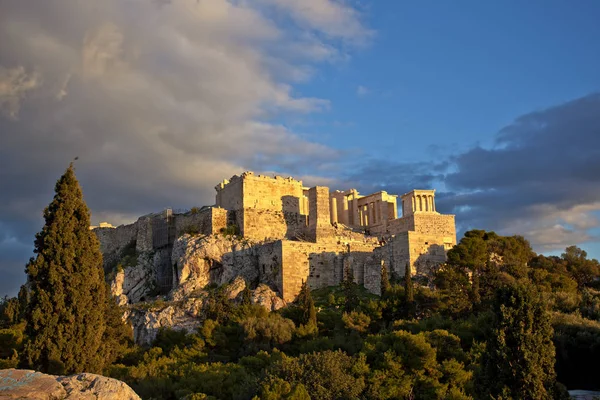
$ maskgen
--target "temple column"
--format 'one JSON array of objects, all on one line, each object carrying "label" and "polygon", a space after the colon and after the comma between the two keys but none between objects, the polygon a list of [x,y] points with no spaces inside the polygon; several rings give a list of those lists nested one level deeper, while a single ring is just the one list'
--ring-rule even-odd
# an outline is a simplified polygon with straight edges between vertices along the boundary
[{"label": "temple column", "polygon": [[337,204],[337,200],[335,197],[331,197],[330,202],[330,217],[331,223],[337,223],[338,221]]},{"label": "temple column", "polygon": [[348,200],[346,196],[343,196],[342,199],[342,210],[343,208],[342,215],[342,220],[341,222],[346,225],[349,225],[349,217],[348,204]]}]

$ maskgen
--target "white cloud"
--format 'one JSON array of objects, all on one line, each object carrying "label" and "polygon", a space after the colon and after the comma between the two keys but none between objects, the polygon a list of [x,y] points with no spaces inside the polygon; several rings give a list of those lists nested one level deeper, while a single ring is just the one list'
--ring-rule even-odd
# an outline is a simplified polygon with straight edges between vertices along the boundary
[{"label": "white cloud", "polygon": [[274,6],[296,21],[300,26],[306,29],[312,29],[330,37],[340,39],[354,43],[363,43],[373,36],[373,32],[365,27],[360,21],[360,14],[356,9],[349,6],[346,2],[338,0],[259,0],[265,3]]},{"label": "white cloud", "polygon": [[40,75],[36,72],[27,73],[23,66],[12,68],[6,68],[0,65],[0,111],[10,118],[17,119],[22,101],[28,93],[40,85]]},{"label": "white cloud", "polygon": [[365,96],[370,93],[370,91],[367,87],[360,85],[357,88],[356,92],[358,96],[362,97]]}]

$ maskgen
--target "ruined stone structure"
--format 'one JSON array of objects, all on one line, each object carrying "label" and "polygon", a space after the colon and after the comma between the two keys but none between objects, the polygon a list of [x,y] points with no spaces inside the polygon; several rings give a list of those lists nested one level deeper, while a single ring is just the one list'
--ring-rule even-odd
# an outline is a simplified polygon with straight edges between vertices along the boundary
[{"label": "ruined stone structure", "polygon": [[[302,182],[289,177],[270,177],[247,172],[216,185],[216,204],[193,213],[161,213],[141,217],[136,223],[116,228],[95,228],[107,263],[133,243],[138,252],[152,252],[155,262],[161,266],[153,272],[167,282],[165,289],[182,283],[182,275],[188,276],[189,267],[183,267],[182,255],[171,257],[174,242],[185,233],[217,236],[224,232],[235,232],[250,245],[242,248],[237,244],[216,258],[209,257],[206,249],[196,251],[204,255],[197,263],[205,263],[195,269],[208,271],[202,281],[204,285],[211,276],[227,276],[229,280],[237,272],[256,284],[266,284],[278,293],[284,301],[292,301],[298,293],[303,281],[316,288],[339,284],[350,269],[356,281],[374,293],[379,293],[382,266],[386,266],[389,273],[398,277],[404,275],[406,266],[410,267],[413,274],[428,274],[432,268],[446,261],[446,251],[456,244],[456,236],[454,215],[442,215],[435,210],[435,190],[416,190],[400,196],[402,216],[398,217],[398,196],[382,191],[362,197],[357,190],[331,191],[326,187],[304,187]],[[197,250],[179,249],[177,254],[187,254]],[[172,274],[172,280],[165,280],[164,275]],[[216,271],[226,269],[226,274]]]}]

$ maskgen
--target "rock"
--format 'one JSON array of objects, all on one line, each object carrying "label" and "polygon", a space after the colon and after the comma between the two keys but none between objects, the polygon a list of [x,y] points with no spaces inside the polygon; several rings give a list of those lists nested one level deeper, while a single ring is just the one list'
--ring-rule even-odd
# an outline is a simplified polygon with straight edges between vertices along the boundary
[{"label": "rock", "polygon": [[136,266],[126,268],[125,270],[118,271],[110,284],[112,295],[117,298],[120,305],[139,302],[143,298],[147,296],[151,288],[151,283],[155,281],[154,257],[152,253],[143,253],[138,256],[138,262]]},{"label": "rock", "polygon": [[53,376],[30,370],[5,369],[0,371],[0,399],[64,400],[110,400],[139,400],[140,398],[129,386],[118,380],[98,375],[85,373],[69,376]]},{"label": "rock", "polygon": [[260,284],[252,293],[252,303],[261,305],[262,306],[269,311],[274,311],[279,309],[285,307],[286,303],[283,299],[278,296],[270,287],[264,284]]},{"label": "rock", "polygon": [[134,341],[138,344],[150,344],[155,339],[160,328],[168,328],[179,331],[184,330],[188,332],[194,332],[201,324],[202,307],[204,302],[203,298],[189,298],[185,300],[177,302],[165,303],[155,308],[150,308],[146,310],[139,308],[130,309],[128,318],[133,327],[134,335]]},{"label": "rock", "polygon": [[23,399],[46,400],[64,399],[68,394],[63,387],[56,379],[56,377],[29,370],[4,369],[6,370],[0,370],[0,399]]},{"label": "rock", "polygon": [[176,266],[174,284],[175,290],[171,293],[173,300],[180,300],[197,291],[202,289],[210,283],[220,285],[228,283],[238,276],[247,281],[254,281],[258,279],[258,261],[255,249],[250,248],[249,244],[234,237],[221,235],[191,236],[186,234],[177,239],[173,248],[171,263]]},{"label": "rock", "polygon": [[238,276],[228,285],[225,291],[225,293],[228,299],[232,300],[237,298],[240,293],[246,289],[246,281],[240,276]]}]

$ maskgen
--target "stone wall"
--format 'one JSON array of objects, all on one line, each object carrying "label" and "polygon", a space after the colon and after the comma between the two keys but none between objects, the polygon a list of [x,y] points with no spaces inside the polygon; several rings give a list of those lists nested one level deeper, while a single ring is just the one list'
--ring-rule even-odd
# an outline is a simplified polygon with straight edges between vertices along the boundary
[{"label": "stone wall", "polygon": [[414,231],[425,234],[443,236],[452,238],[452,243],[456,244],[455,215],[445,215],[433,213],[424,213],[422,214],[416,213],[413,215],[414,221]]},{"label": "stone wall", "polygon": [[434,234],[425,234],[417,232],[408,232],[409,242],[409,249],[411,266],[414,273],[422,275],[428,275],[438,266],[446,261],[446,254],[444,242],[444,237]]},{"label": "stone wall", "polygon": [[333,235],[333,229],[331,223],[329,188],[317,186],[309,189],[309,193],[308,197],[309,203],[308,234],[309,240],[316,242],[323,240],[329,240]]},{"label": "stone wall", "polygon": [[137,239],[137,231],[138,227],[136,223],[132,223],[134,224],[122,225],[116,228],[105,228],[101,227],[93,229],[93,230],[100,242],[100,249],[104,258],[105,265],[109,262],[113,261],[112,258],[119,257],[122,250]]},{"label": "stone wall", "polygon": [[446,261],[446,247],[444,243],[445,237],[434,234],[430,235],[417,232],[403,232],[389,239],[386,244],[374,251],[374,260],[380,260],[379,266],[375,265],[371,268],[381,268],[381,262],[383,262],[391,276],[399,277],[404,276],[405,270],[407,263],[411,266],[411,274],[428,275],[433,269]]},{"label": "stone wall", "polygon": [[241,210],[243,207],[243,178],[236,175],[229,180],[225,180],[215,187],[217,192],[216,197],[216,206],[228,210]]},{"label": "stone wall", "polygon": [[149,252],[153,251],[152,219],[153,217],[152,215],[148,215],[139,218],[136,222],[137,227],[136,250],[139,253],[145,252]]},{"label": "stone wall", "polygon": [[355,281],[361,285],[365,283],[365,268],[372,260],[373,250],[377,245],[373,243],[355,243],[348,245],[335,242],[316,243],[289,241],[283,240],[281,244],[282,258],[282,288],[280,293],[285,301],[293,301],[299,292],[303,281],[306,281],[311,289],[315,289],[340,284],[344,278],[346,269],[352,269]]},{"label": "stone wall", "polygon": [[240,231],[243,236],[250,239],[259,240],[274,239],[274,240],[287,238],[291,239],[306,236],[307,232],[307,228],[306,224],[307,216],[294,212],[274,211],[248,208],[243,210],[242,226],[240,227]]},{"label": "stone wall", "polygon": [[302,213],[302,208],[303,189],[302,182],[289,178],[277,176],[273,178],[266,176],[250,174],[245,174],[243,181],[243,208],[250,208],[277,211],[281,211],[298,213]]},{"label": "stone wall", "polygon": [[198,233],[206,235],[217,233],[223,228],[226,228],[227,224],[227,209],[212,207],[207,207],[196,213],[179,214],[175,215],[175,222],[176,236],[178,237],[186,233]]}]

